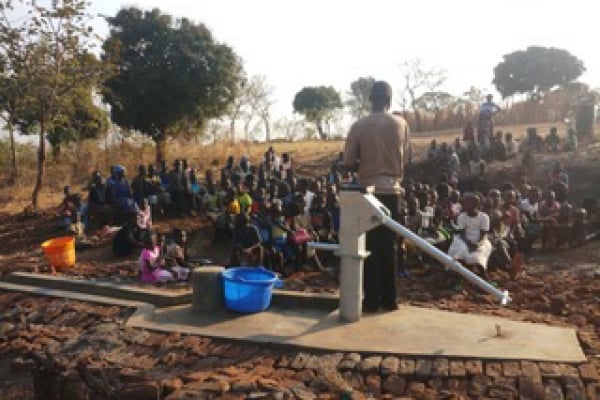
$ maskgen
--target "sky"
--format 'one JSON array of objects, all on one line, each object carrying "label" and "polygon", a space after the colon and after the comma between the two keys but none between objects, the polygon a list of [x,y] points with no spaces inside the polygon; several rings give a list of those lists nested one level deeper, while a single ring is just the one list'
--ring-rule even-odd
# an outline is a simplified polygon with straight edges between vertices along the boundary
[{"label": "sky", "polygon": [[[598,48],[597,16],[593,2],[580,0],[560,1],[516,0],[492,1],[440,0],[418,1],[378,0],[306,0],[302,1],[274,0],[136,0],[92,0],[91,13],[113,15],[122,7],[135,6],[145,9],[157,8],[176,17],[185,17],[208,25],[217,40],[230,44],[242,59],[248,75],[263,74],[274,88],[274,116],[291,116],[293,96],[304,86],[331,85],[344,94],[349,91],[350,83],[361,76],[371,76],[388,81],[395,89],[401,85],[400,65],[407,60],[420,57],[427,66],[445,69],[448,79],[442,89],[458,96],[473,86],[492,92],[493,67],[501,61],[503,55],[533,45],[551,46],[565,49],[585,62],[587,71],[580,79],[593,87],[600,86],[600,52]],[[95,24],[96,31],[105,37],[109,26],[99,17]]]}]

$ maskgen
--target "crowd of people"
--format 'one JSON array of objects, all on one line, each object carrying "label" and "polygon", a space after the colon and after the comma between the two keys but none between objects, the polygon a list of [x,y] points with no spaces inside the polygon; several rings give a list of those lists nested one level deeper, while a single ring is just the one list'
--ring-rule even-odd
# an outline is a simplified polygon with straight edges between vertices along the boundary
[{"label": "crowd of people", "polygon": [[[338,195],[341,184],[356,183],[357,175],[344,167],[344,153],[337,154],[327,176],[298,178],[294,171],[294,164],[288,154],[278,155],[271,147],[255,165],[246,155],[237,161],[231,156],[219,171],[208,169],[201,178],[184,160],[175,160],[169,170],[164,162],[158,169],[152,165],[139,167],[136,175],[129,184],[124,166],[114,166],[108,179],[104,179],[99,171],[92,173],[86,205],[65,186],[65,197],[61,207],[60,223],[64,226],[117,224],[122,226],[113,239],[114,255],[123,256],[139,251],[140,280],[150,283],[188,279],[190,262],[185,250],[186,233],[176,229],[169,235],[159,235],[152,230],[152,214],[192,215],[211,220],[214,226],[214,242],[231,243],[230,265],[262,265],[285,274],[303,269],[321,267],[318,258],[311,264],[314,254],[307,246],[308,241],[337,242],[340,214]],[[459,137],[452,147],[444,143],[439,147],[433,140],[426,157],[443,165],[441,178],[434,182],[406,180],[403,185],[404,193],[398,213],[401,222],[439,248],[485,275],[489,267],[518,272],[526,254],[538,243],[543,248],[582,244],[600,227],[600,210],[595,199],[587,199],[577,208],[573,205],[569,190],[568,174],[558,161],[548,173],[548,184],[542,188],[520,181],[494,186],[488,181],[485,162],[515,156],[519,148],[528,147],[522,158],[538,151],[556,151],[561,143],[554,138],[557,130],[553,129],[545,140],[531,128],[527,137],[518,144],[509,133],[505,135],[503,151],[495,150],[494,140],[485,149],[469,137],[461,141]],[[426,257],[409,243],[399,242],[399,275],[408,276],[410,267],[423,262]],[[572,143],[567,134],[566,147]],[[501,143],[501,133],[495,137]]]}]

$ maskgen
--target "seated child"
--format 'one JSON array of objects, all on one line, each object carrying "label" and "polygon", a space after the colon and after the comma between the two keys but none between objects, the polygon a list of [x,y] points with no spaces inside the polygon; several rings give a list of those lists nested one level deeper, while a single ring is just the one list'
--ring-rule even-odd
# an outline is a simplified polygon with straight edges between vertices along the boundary
[{"label": "seated child", "polygon": [[137,213],[137,224],[138,228],[142,231],[146,231],[152,229],[152,223],[151,208],[149,202],[147,198],[146,198],[141,201],[139,209]]},{"label": "seated child", "polygon": [[473,265],[479,267],[484,277],[487,273],[487,265],[492,249],[492,247],[487,237],[487,233],[490,228],[490,223],[488,215],[479,211],[479,199],[474,193],[466,193],[463,200],[464,211],[458,216],[456,229],[458,231],[453,240],[448,251],[450,256],[468,265]]},{"label": "seated child", "polygon": [[164,256],[165,262],[165,267],[171,272],[176,280],[183,281],[188,279],[190,275],[190,269],[186,261],[187,257],[186,258],[185,244],[187,240],[186,231],[175,228],[172,232],[172,237],[173,241],[165,246]]},{"label": "seated child", "polygon": [[148,283],[161,283],[170,281],[174,279],[173,274],[169,271],[161,267],[161,253],[160,248],[157,244],[157,235],[150,231],[145,233],[144,243],[144,247],[141,252],[139,260],[140,276],[140,281]]},{"label": "seated child", "polygon": [[259,266],[263,265],[264,252],[262,247],[260,234],[258,228],[252,224],[249,214],[245,211],[236,216],[235,220],[234,237],[234,247],[231,256],[231,265],[252,265]]}]

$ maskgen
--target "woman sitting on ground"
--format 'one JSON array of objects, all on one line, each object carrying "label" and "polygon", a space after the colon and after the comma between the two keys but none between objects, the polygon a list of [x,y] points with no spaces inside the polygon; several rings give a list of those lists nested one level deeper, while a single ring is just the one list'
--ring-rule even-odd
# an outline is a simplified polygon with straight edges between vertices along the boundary
[{"label": "woman sitting on ground", "polygon": [[490,221],[488,215],[479,210],[480,199],[473,193],[466,193],[463,200],[464,211],[458,216],[456,228],[457,232],[448,251],[449,255],[462,263],[479,268],[483,276],[487,276],[487,265],[492,249],[492,247],[487,237],[487,233],[490,228]]},{"label": "woman sitting on ground", "polygon": [[172,232],[173,241],[165,246],[164,257],[166,270],[167,268],[178,281],[186,281],[190,275],[190,269],[187,260],[185,245],[187,238],[186,231],[175,228]]},{"label": "woman sitting on ground", "polygon": [[231,265],[248,265],[259,266],[263,265],[264,251],[261,242],[260,234],[258,228],[251,222],[251,218],[247,212],[242,212],[236,216],[235,220],[234,237],[234,246],[231,257]]}]

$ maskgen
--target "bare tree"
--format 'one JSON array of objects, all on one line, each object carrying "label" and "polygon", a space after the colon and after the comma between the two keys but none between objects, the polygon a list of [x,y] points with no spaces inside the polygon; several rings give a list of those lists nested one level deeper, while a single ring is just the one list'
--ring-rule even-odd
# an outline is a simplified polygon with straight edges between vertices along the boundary
[{"label": "bare tree", "polygon": [[265,76],[263,75],[256,75],[251,77],[249,85],[248,84],[250,106],[254,114],[258,116],[264,125],[265,131],[265,138],[268,143],[271,139],[270,111],[274,102],[272,98],[274,87],[269,85]]},{"label": "bare tree", "polygon": [[402,98],[399,103],[402,107],[403,103],[406,110],[406,105],[410,105],[415,117],[416,126],[414,131],[421,131],[421,116],[419,108],[418,99],[424,92],[435,92],[441,87],[447,78],[445,70],[426,66],[419,57],[405,62],[400,67],[401,74],[403,79],[401,92]]}]

